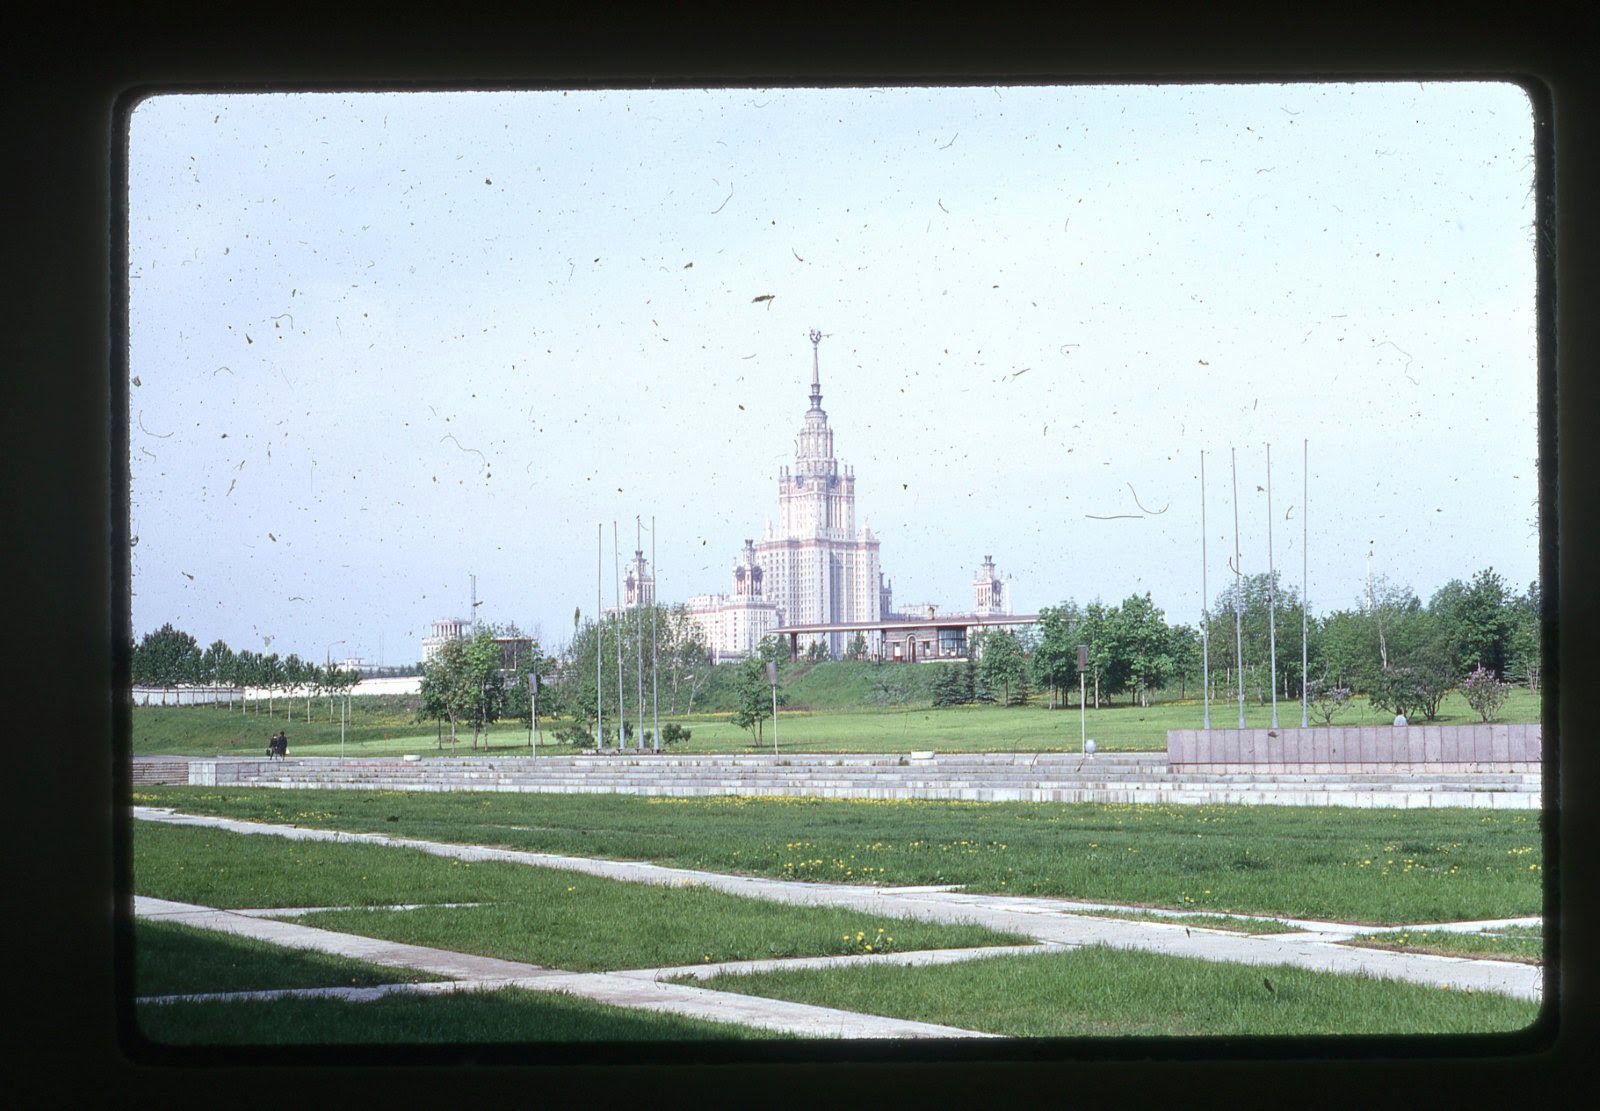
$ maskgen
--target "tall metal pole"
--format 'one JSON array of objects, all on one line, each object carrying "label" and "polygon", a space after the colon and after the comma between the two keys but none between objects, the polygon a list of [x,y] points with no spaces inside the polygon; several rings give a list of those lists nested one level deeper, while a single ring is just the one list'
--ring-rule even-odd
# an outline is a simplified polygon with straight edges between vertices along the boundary
[{"label": "tall metal pole", "polygon": [[1308,440],[1303,440],[1303,487],[1302,510],[1303,537],[1302,544],[1303,568],[1302,595],[1302,674],[1301,682],[1302,692],[1302,728],[1308,728],[1308,690],[1307,637],[1309,603],[1308,594],[1308,521]]},{"label": "tall metal pole", "polygon": [[1267,484],[1269,572],[1268,590],[1269,610],[1269,632],[1270,678],[1272,689],[1272,727],[1275,731],[1279,726],[1277,703],[1275,631],[1275,590],[1276,580],[1272,541],[1272,510],[1270,442],[1266,446],[1267,468]]},{"label": "tall metal pole", "polygon": [[[643,676],[642,663],[643,633],[642,627],[644,592],[644,566],[639,569],[639,578],[636,589],[636,664],[638,699],[636,706],[636,721],[638,722],[637,749],[643,752]],[[636,551],[642,556],[642,528],[639,516],[636,515]]]},{"label": "tall metal pole", "polygon": [[766,665],[772,697],[772,712],[774,739],[774,755],[778,754],[778,730],[776,692],[776,663],[768,659]]},{"label": "tall metal pole", "polygon": [[614,541],[614,586],[618,625],[616,640],[617,648],[617,692],[618,704],[617,749],[620,754],[624,749],[625,715],[623,693],[622,656],[622,632],[623,628],[622,609],[622,600],[620,590],[620,574],[619,547],[617,523],[613,521]]},{"label": "tall metal pole", "polygon": [[603,689],[602,678],[603,618],[602,607],[603,556],[603,523],[597,523],[597,598],[596,621],[596,706],[597,722],[596,739],[597,751],[603,751],[604,741],[602,698]]},{"label": "tall metal pole", "polygon": [[658,575],[656,559],[655,519],[652,515],[652,542],[651,567],[653,582],[651,593],[652,639],[652,681],[653,751],[660,752],[660,736],[658,694],[657,638],[657,618],[656,591],[654,587],[654,577]]},{"label": "tall metal pole", "polygon": [[1209,635],[1208,590],[1206,570],[1206,527],[1204,450],[1200,454],[1202,534],[1202,633],[1204,728],[1209,730],[1211,726],[1209,703]]},{"label": "tall metal pole", "polygon": [[1236,655],[1235,659],[1238,683],[1239,729],[1245,728],[1245,705],[1242,648],[1242,577],[1239,544],[1239,511],[1237,491],[1236,449],[1230,449],[1231,457],[1233,496],[1233,506],[1235,522],[1235,558],[1233,564],[1234,582],[1234,604],[1236,619]]}]

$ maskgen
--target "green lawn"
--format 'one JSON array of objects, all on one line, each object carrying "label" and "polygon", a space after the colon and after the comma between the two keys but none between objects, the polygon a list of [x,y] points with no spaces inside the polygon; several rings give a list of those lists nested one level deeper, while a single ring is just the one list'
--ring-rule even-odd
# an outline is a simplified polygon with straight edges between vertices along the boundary
[{"label": "green lawn", "polygon": [[[161,786],[139,790],[134,801],[193,813],[583,856],[649,860],[669,866],[799,879],[896,885],[961,884],[978,891],[1064,897],[1139,906],[1363,922],[1378,925],[1534,916],[1542,912],[1541,816],[1537,811],[959,802],[955,801],[478,793],[418,793]],[[285,872],[293,854],[271,854],[269,877]],[[333,891],[307,901],[318,904],[358,902]],[[408,901],[399,887],[367,902]],[[212,905],[204,888],[187,900]]]},{"label": "green lawn", "polygon": [[1503,930],[1487,930],[1476,933],[1449,931],[1412,930],[1401,933],[1390,932],[1360,936],[1351,940],[1348,944],[1365,947],[1477,959],[1483,958],[1502,959],[1532,964],[1542,964],[1544,957],[1542,930],[1510,928]]},{"label": "green lawn", "polygon": [[1210,962],[1093,946],[1064,953],[995,957],[947,965],[916,968],[868,967],[720,975],[698,983],[705,987],[929,1022],[1015,1037],[1227,1036],[1246,1035],[1455,1034],[1517,1031],[1537,1019],[1538,1004],[1489,993],[1466,992],[1281,966],[1250,966]]},{"label": "green lawn", "polygon": [[343,987],[433,981],[442,977],[409,969],[391,968],[305,949],[295,949],[170,922],[139,920],[135,921],[135,991],[138,996],[153,996],[277,990],[295,988]]},{"label": "green lawn", "polygon": [[144,1036],[157,1044],[175,1046],[250,1046],[441,1045],[704,1041],[787,1038],[791,1036],[755,1028],[611,1006],[566,994],[511,989],[432,996],[393,994],[366,1003],[329,999],[282,998],[268,1001],[190,1002],[139,1005],[136,1022]]},{"label": "green lawn", "polygon": [[[706,888],[643,885],[504,862],[465,862],[397,847],[298,841],[139,821],[134,827],[134,893],[218,908],[351,907],[296,916],[298,922],[325,929],[575,971],[595,971],[782,957],[856,953],[882,929],[897,950],[1025,944],[1028,939],[975,926],[928,923],[830,908],[791,906],[738,897]],[[387,909],[397,904],[428,904],[405,910]]]},{"label": "green lawn", "polygon": [[1125,920],[1159,922],[1248,934],[1270,934],[1306,932],[1303,928],[1272,919],[1211,915],[1160,914],[1148,911],[1126,911],[1103,909],[1068,912],[1089,917],[1106,917]]},{"label": "green lawn", "polygon": [[[1167,730],[1201,727],[1204,708],[1198,699],[1157,703],[1148,708],[1123,704],[1081,712],[1075,707],[1051,711],[1039,703],[1023,707],[963,706],[932,709],[926,699],[896,707],[861,703],[808,711],[781,709],[777,728],[780,752],[1077,751],[1085,728],[1101,751],[1164,751]],[[312,701],[312,721],[305,721],[305,700],[294,700],[291,719],[285,719],[286,703],[277,699],[274,716],[212,707],[134,707],[132,719],[132,752],[137,755],[262,755],[270,736],[282,729],[289,735],[291,755],[339,755],[341,748],[339,723],[329,721],[326,704]],[[447,734],[440,750],[436,726],[412,721],[404,697],[352,699],[352,720],[345,729],[344,750],[349,757],[451,752]],[[674,752],[733,753],[756,750],[755,738],[723,713],[661,718],[690,728],[692,740]],[[478,753],[528,754],[527,728],[506,721],[491,727]],[[1501,721],[1539,721],[1543,696],[1518,689],[1503,708]],[[1387,724],[1392,717],[1373,710],[1362,697],[1333,720],[1335,725]],[[1460,724],[1480,721],[1455,691],[1442,703],[1439,722]],[[1212,702],[1213,727],[1237,726],[1237,702]],[[1246,724],[1265,728],[1271,724],[1271,707],[1247,705]],[[549,744],[550,723],[541,723],[541,754],[570,753],[571,747]],[[1280,723],[1298,726],[1299,704],[1279,704]],[[458,736],[457,755],[474,755],[469,729]],[[761,751],[772,750],[771,722],[766,723]]]}]

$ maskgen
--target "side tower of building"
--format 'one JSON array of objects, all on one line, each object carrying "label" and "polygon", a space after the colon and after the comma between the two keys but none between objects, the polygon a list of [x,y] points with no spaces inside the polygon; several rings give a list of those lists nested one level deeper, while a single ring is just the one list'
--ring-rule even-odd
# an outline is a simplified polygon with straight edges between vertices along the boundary
[{"label": "side tower of building", "polygon": [[753,541],[747,540],[732,573],[733,589],[731,594],[712,594],[691,596],[685,604],[689,615],[698,625],[715,661],[745,658],[752,654],[762,639],[777,629],[781,619],[779,608],[764,595],[764,570],[757,561]]},{"label": "side tower of building", "polygon": [[992,616],[1011,616],[1009,581],[1000,578],[991,555],[986,555],[973,580],[974,604],[974,614],[979,617]]}]

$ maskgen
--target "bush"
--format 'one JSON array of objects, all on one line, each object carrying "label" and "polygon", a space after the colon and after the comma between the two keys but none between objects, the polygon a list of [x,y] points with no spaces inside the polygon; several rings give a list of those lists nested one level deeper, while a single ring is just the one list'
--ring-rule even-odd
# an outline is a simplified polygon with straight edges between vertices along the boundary
[{"label": "bush", "polygon": [[1459,687],[1472,710],[1479,713],[1484,722],[1493,722],[1507,699],[1512,685],[1499,680],[1492,670],[1480,666],[1472,671]]},{"label": "bush", "polygon": [[574,747],[587,747],[593,745],[594,739],[591,733],[581,722],[569,721],[550,734],[556,742],[572,745]]},{"label": "bush", "polygon": [[1346,707],[1352,695],[1351,689],[1346,686],[1334,685],[1322,680],[1312,680],[1307,685],[1307,700],[1312,712],[1323,721],[1323,725],[1331,725],[1332,718]]},{"label": "bush", "polygon": [[687,743],[691,737],[691,731],[676,723],[669,723],[661,728],[661,738],[663,745],[668,746],[680,742]]}]

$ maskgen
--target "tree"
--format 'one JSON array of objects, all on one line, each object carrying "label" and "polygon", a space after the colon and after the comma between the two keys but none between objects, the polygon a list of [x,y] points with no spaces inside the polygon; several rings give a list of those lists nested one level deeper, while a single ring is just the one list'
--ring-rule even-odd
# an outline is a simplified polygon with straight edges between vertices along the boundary
[{"label": "tree", "polygon": [[480,697],[477,662],[469,652],[470,640],[452,639],[442,644],[430,662],[424,664],[419,714],[449,719],[451,727],[450,742],[455,751],[459,722],[470,719],[474,724],[474,748],[476,743]]},{"label": "tree", "polygon": [[1415,613],[1393,628],[1396,663],[1380,670],[1373,679],[1369,696],[1372,705],[1410,718],[1420,711],[1429,722],[1436,719],[1439,706],[1445,694],[1456,686],[1458,679],[1457,663],[1458,648],[1445,634],[1436,620],[1426,613]]},{"label": "tree", "polygon": [[803,658],[808,662],[821,662],[829,659],[828,648],[823,640],[814,640],[805,650]]},{"label": "tree", "polygon": [[1122,602],[1112,628],[1121,656],[1126,659],[1129,673],[1143,707],[1149,707],[1151,691],[1164,685],[1176,668],[1171,653],[1171,634],[1162,611],[1154,606],[1149,592],[1142,596],[1132,595]]},{"label": "tree", "polygon": [[[291,653],[283,660],[283,677],[286,688],[286,701],[288,701],[287,719],[292,722],[293,703],[292,696],[298,694],[307,681],[308,665],[296,653]],[[311,716],[308,696],[307,722]]]},{"label": "tree", "polygon": [[1498,676],[1504,674],[1510,658],[1510,642],[1513,630],[1513,600],[1500,576],[1489,568],[1476,573],[1468,585],[1454,579],[1436,592],[1430,601],[1428,609],[1443,625],[1457,646],[1459,671],[1463,673],[1478,668],[1487,668]]},{"label": "tree", "polygon": [[778,634],[769,634],[756,645],[756,655],[763,663],[770,662],[777,664],[781,673],[783,669],[790,661],[790,651],[786,638]]},{"label": "tree", "polygon": [[1200,688],[1204,677],[1203,671],[1204,655],[1199,632],[1194,626],[1179,624],[1168,627],[1168,653],[1173,662],[1173,677],[1180,685],[1180,698],[1188,698],[1187,689],[1190,684]]},{"label": "tree", "polygon": [[490,630],[484,629],[464,644],[467,664],[462,680],[476,694],[476,705],[473,714],[473,750],[477,750],[480,730],[502,717],[505,703],[504,677],[501,671],[501,647]]},{"label": "tree", "polygon": [[1532,581],[1525,594],[1513,598],[1510,607],[1511,635],[1508,643],[1509,661],[1507,678],[1515,678],[1526,683],[1531,691],[1538,691],[1542,667],[1542,598],[1538,581]]},{"label": "tree", "polygon": [[932,706],[939,707],[964,704],[972,702],[972,691],[967,679],[968,664],[941,666],[933,684],[932,697]]},{"label": "tree", "polygon": [[1322,620],[1317,666],[1323,685],[1329,687],[1340,686],[1362,691],[1370,691],[1372,680],[1380,665],[1376,620],[1368,613],[1351,610],[1333,612]]},{"label": "tree", "polygon": [[195,638],[167,623],[155,632],[146,634],[134,651],[132,679],[136,685],[162,687],[164,704],[167,690],[198,678],[201,665],[201,653]]},{"label": "tree", "polygon": [[505,686],[504,710],[507,716],[517,718],[531,730],[535,727],[535,715],[541,710],[547,717],[555,707],[549,699],[543,700],[543,688],[556,669],[557,661],[544,653],[536,639],[528,638],[528,650],[518,654],[516,664]]},{"label": "tree", "polygon": [[[773,688],[768,680],[766,662],[758,656],[746,660],[739,665],[735,696],[734,724],[751,732],[758,748],[762,743],[763,722],[773,714]],[[777,705],[788,704],[787,693],[779,690],[776,697]]]},{"label": "tree", "polygon": [[1076,602],[1069,600],[1056,607],[1043,607],[1039,612],[1039,637],[1030,660],[1034,683],[1038,687],[1048,687],[1051,693],[1051,709],[1065,704],[1065,699],[1058,696],[1061,691],[1075,686],[1077,681],[1076,648],[1081,643],[1083,615]]},{"label": "tree", "polygon": [[851,639],[846,650],[846,657],[851,660],[860,661],[865,660],[868,655],[868,643],[863,632],[858,631]]},{"label": "tree", "polygon": [[203,667],[211,683],[228,686],[228,710],[232,708],[232,689],[235,685],[234,671],[236,655],[223,640],[217,639],[206,651]]},{"label": "tree", "polygon": [[284,661],[275,653],[259,657],[258,663],[257,680],[267,691],[269,707],[269,720],[273,715],[273,701],[274,693],[284,683]]},{"label": "tree", "polygon": [[[1219,594],[1208,617],[1209,656],[1212,670],[1223,669],[1221,680],[1213,679],[1214,689],[1237,688],[1237,671],[1244,669],[1247,688],[1252,688],[1258,702],[1265,703],[1271,698],[1270,686],[1275,664],[1279,695],[1286,698],[1298,691],[1300,679],[1300,634],[1303,606],[1294,588],[1284,585],[1278,571],[1240,577]],[[1240,613],[1236,619],[1236,599]],[[1276,656],[1271,650],[1276,641]]]},{"label": "tree", "polygon": [[973,638],[980,681],[993,690],[1001,690],[1003,705],[1026,702],[1029,694],[1027,661],[1021,641],[1011,629],[981,629]]},{"label": "tree", "polygon": [[1102,692],[1108,696],[1125,691],[1131,675],[1129,660],[1123,651],[1118,632],[1118,611],[1116,607],[1107,607],[1097,600],[1085,606],[1081,626],[1083,642],[1088,648],[1088,682],[1093,687],[1094,708],[1100,708]]}]

